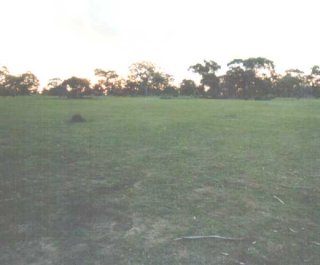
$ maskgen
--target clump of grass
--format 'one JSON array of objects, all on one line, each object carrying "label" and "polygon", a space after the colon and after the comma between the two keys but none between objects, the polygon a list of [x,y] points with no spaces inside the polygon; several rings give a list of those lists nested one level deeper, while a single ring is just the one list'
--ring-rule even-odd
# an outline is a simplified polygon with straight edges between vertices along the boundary
[{"label": "clump of grass", "polygon": [[71,117],[70,122],[73,123],[83,122],[87,121],[82,117],[83,116],[79,114],[75,114]]}]

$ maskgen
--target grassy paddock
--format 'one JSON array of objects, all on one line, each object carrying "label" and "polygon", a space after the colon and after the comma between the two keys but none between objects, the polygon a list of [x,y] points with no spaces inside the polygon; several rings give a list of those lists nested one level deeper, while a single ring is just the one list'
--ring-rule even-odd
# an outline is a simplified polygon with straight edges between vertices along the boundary
[{"label": "grassy paddock", "polygon": [[[320,264],[320,100],[288,100],[254,101],[185,99],[162,100],[158,98],[106,98],[71,100],[47,97],[18,97],[14,98],[0,98],[0,241],[0,264],[36,265],[171,264]],[[174,241],[175,238],[188,235],[215,235],[246,238],[240,241],[230,241],[210,239]],[[80,114],[86,122],[69,122],[73,114]]]}]

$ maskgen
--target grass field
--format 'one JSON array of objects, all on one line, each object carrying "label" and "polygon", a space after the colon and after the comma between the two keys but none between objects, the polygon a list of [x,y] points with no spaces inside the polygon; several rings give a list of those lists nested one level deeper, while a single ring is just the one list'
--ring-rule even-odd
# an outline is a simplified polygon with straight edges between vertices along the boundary
[{"label": "grass field", "polygon": [[[158,98],[106,98],[71,100],[46,97],[18,97],[14,98],[0,98],[0,265],[87,265],[122,264],[142,265],[175,264],[319,264],[320,253],[320,100],[283,100],[261,101],[182,99],[163,100]],[[243,240],[201,239],[175,241],[179,236],[214,235],[239,238]],[[81,114],[87,121],[82,123],[70,123],[70,117],[76,113]]]}]

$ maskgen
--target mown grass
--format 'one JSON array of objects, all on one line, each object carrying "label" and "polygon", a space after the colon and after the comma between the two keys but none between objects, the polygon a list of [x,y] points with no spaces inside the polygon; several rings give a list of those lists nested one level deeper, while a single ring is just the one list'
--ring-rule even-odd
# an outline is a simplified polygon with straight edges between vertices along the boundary
[{"label": "mown grass", "polygon": [[[47,97],[0,98],[0,213],[0,264],[66,265],[93,264],[307,264],[319,264],[320,256],[320,162],[320,102],[316,100],[288,100],[254,101],[184,99],[163,100],[156,98],[106,98],[71,100]],[[179,237],[189,235],[215,235],[246,238],[241,241],[229,241],[208,239],[189,241],[174,241]],[[73,114],[80,114],[86,122],[76,123],[69,122]]]}]

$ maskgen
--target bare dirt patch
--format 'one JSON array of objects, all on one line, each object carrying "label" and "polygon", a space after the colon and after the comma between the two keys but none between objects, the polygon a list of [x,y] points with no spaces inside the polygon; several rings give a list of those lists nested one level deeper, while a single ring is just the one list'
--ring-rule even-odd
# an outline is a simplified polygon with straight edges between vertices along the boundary
[{"label": "bare dirt patch", "polygon": [[145,248],[150,248],[164,243],[170,240],[172,236],[169,231],[173,230],[173,225],[167,220],[160,218],[155,220],[144,219],[140,217],[133,217],[133,226],[127,231],[126,236],[127,238],[134,237],[139,237],[143,238]]}]

